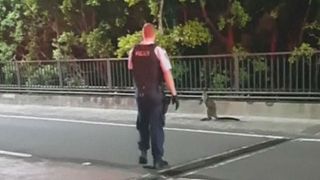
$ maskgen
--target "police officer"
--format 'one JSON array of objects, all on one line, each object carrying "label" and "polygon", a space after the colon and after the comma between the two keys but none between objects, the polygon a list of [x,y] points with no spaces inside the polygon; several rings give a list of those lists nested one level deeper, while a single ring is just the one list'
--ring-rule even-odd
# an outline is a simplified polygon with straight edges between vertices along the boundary
[{"label": "police officer", "polygon": [[150,136],[151,138],[151,144],[153,160],[153,167],[156,169],[162,168],[168,165],[168,162],[163,159],[164,151],[163,144],[164,146],[164,130],[163,130],[165,118],[165,98],[162,85],[164,80],[167,86],[167,87],[171,93],[171,103],[176,105],[176,109],[178,109],[179,105],[177,94],[171,70],[171,65],[167,54],[165,50],[155,44],[156,32],[154,26],[147,22],[142,29],[143,40],[132,49],[129,54],[128,67],[132,72],[136,88],[136,97],[138,109],[137,129],[139,130],[140,139],[138,143],[141,154],[139,161],[140,164],[147,164],[147,152],[150,148]]}]

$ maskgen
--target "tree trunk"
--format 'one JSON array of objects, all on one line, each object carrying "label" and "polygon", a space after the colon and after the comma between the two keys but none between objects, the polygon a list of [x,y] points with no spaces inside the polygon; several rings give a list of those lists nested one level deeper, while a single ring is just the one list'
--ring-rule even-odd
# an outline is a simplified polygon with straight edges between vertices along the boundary
[{"label": "tree trunk", "polygon": [[230,54],[231,53],[234,46],[234,36],[233,27],[230,25],[228,29],[227,44],[227,50]]},{"label": "tree trunk", "polygon": [[303,20],[301,24],[301,27],[299,35],[298,44],[300,44],[302,42],[304,30],[304,27],[307,21],[308,16],[309,14],[312,1],[313,0],[309,0],[307,10],[306,8],[306,12]]},{"label": "tree trunk", "polygon": [[160,0],[160,5],[158,17],[158,25],[159,31],[162,35],[163,33],[163,12],[164,4],[164,0]]},{"label": "tree trunk", "polygon": [[185,4],[182,5],[183,9],[183,18],[184,22],[186,22],[188,18],[188,15],[187,10]]},{"label": "tree trunk", "polygon": [[271,43],[270,48],[270,52],[276,52],[277,48],[277,36],[276,32],[273,32],[272,35],[271,41],[270,45]]},{"label": "tree trunk", "polygon": [[81,29],[80,32],[80,33],[84,31],[82,30],[86,31],[84,32],[88,31],[88,27],[85,11],[84,2],[81,0],[81,7],[80,9],[82,18],[80,23],[82,23],[81,26],[82,31]]},{"label": "tree trunk", "polygon": [[216,37],[218,41],[219,41],[226,46],[227,46],[227,40],[216,27],[211,20],[208,15],[207,11],[205,7],[205,2],[206,1],[202,0],[200,2],[200,4],[202,15],[205,20],[205,21],[208,25],[212,31],[214,36]]}]

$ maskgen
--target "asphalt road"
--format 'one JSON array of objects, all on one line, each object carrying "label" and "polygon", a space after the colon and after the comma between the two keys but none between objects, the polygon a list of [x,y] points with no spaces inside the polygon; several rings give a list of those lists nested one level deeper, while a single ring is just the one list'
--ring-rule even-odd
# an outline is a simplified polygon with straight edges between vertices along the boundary
[{"label": "asphalt road", "polygon": [[[67,179],[79,179],[87,177],[91,179],[129,179],[150,178],[154,177],[179,178],[240,180],[245,179],[279,179],[284,180],[301,179],[320,180],[320,174],[318,168],[320,164],[320,140],[316,138],[300,139],[296,136],[286,137],[273,134],[267,135],[254,134],[247,132],[238,133],[210,130],[202,130],[195,128],[173,127],[168,123],[166,133],[165,158],[169,161],[171,168],[160,171],[146,169],[137,164],[138,155],[137,146],[138,135],[134,125],[134,121],[124,121],[116,122],[110,117],[115,117],[115,114],[106,114],[105,121],[93,119],[83,111],[81,119],[71,113],[66,118],[55,116],[53,111],[49,117],[41,113],[37,114],[5,113],[0,111],[0,158],[17,158],[11,164],[20,165],[26,168],[15,168],[22,176],[16,177],[14,171],[10,172],[11,167],[4,164],[10,164],[9,160],[3,160],[0,167],[0,177],[13,180],[20,179],[61,179],[62,175]],[[61,176],[52,176],[52,173],[30,174],[28,168],[30,164],[42,169],[61,169],[55,173],[62,173]],[[63,172],[71,169],[75,172],[87,172],[86,176],[75,173],[71,175]],[[91,168],[82,168],[86,164]],[[38,166],[39,162],[47,162],[42,164]]]},{"label": "asphalt road", "polygon": [[319,170],[320,162],[320,158],[319,154],[320,150],[320,142],[315,140],[311,141],[297,140],[282,144],[274,148],[246,156],[241,157],[232,161],[219,164],[196,171],[183,176],[183,177],[193,179],[205,179],[228,180],[272,180],[320,180],[320,174]]}]

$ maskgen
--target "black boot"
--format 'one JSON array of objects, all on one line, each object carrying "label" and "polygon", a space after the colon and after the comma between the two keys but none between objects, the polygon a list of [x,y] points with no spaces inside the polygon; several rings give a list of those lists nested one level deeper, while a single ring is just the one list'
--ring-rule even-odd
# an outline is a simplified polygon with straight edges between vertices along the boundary
[{"label": "black boot", "polygon": [[154,169],[162,169],[169,166],[168,162],[162,159],[158,159],[160,160],[154,160],[154,164],[153,165]]},{"label": "black boot", "polygon": [[141,154],[139,158],[139,164],[147,164],[147,151],[141,151]]}]

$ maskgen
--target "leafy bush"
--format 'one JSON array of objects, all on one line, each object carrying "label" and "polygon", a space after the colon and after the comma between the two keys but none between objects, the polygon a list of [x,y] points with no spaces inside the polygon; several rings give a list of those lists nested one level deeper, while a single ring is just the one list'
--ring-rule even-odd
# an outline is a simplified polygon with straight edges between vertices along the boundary
[{"label": "leafy bush", "polygon": [[113,52],[114,48],[111,41],[108,37],[107,33],[105,33],[104,29],[106,29],[105,25],[102,24],[97,28],[87,34],[85,33],[83,33],[80,41],[83,43],[86,48],[89,57],[99,58],[108,57],[109,57],[113,55]]},{"label": "leafy bush", "polygon": [[26,85],[57,85],[59,81],[59,77],[57,68],[51,65],[47,65],[40,67],[33,72],[26,83]]},{"label": "leafy bush", "polygon": [[311,44],[306,43],[302,43],[300,47],[298,47],[294,48],[294,50],[290,56],[288,60],[291,63],[293,63],[297,61],[302,58],[311,59],[311,58],[315,52],[315,50],[309,45]]},{"label": "leafy bush", "polygon": [[249,54],[245,48],[239,44],[238,44],[232,48],[232,54],[238,58],[238,60],[244,60]]},{"label": "leafy bush", "polygon": [[126,55],[134,46],[136,44],[140,42],[142,38],[141,32],[136,32],[133,34],[129,34],[125,36],[118,38],[118,51],[117,49],[116,54],[118,57],[122,57]]},{"label": "leafy bush", "polygon": [[71,76],[70,76],[64,79],[65,84],[70,87],[71,86],[83,86],[85,85],[85,81],[83,77],[75,75]]},{"label": "leafy bush", "polygon": [[71,47],[74,45],[80,44],[79,43],[79,37],[74,34],[76,33],[70,32],[64,32],[64,33],[60,35],[56,40],[55,38],[52,44],[55,49],[53,51],[53,58],[57,60],[61,59],[65,59],[69,57],[72,53],[72,51]]},{"label": "leafy bush", "polygon": [[182,82],[182,78],[184,74],[188,72],[188,70],[185,66],[185,65],[175,62],[177,61],[172,61],[172,72],[173,76],[175,79],[177,83],[181,83]]},{"label": "leafy bush", "polygon": [[239,73],[239,75],[240,79],[239,77],[240,83],[240,85],[241,83],[243,87],[245,83],[249,80],[250,76],[246,70],[245,68],[240,68]]},{"label": "leafy bush", "polygon": [[16,80],[15,77],[15,71],[16,73],[14,65],[11,63],[6,63],[1,69],[4,76],[4,82],[2,83],[7,84],[14,84],[15,80]]},{"label": "leafy bush", "polygon": [[195,48],[197,46],[210,43],[212,41],[212,37],[210,33],[208,28],[206,28],[204,24],[196,20],[192,20],[194,21],[187,21],[186,24],[176,26],[172,31],[172,35],[171,33],[172,40],[181,45],[187,47]]},{"label": "leafy bush", "polygon": [[225,71],[221,72],[223,73],[212,73],[213,79],[212,84],[214,88],[218,89],[222,89],[226,88],[227,84],[230,82],[230,78],[227,76],[227,72]]},{"label": "leafy bush", "polygon": [[261,57],[259,58],[257,58],[252,61],[252,62],[255,72],[258,72],[267,71],[267,66],[265,62],[266,62],[266,59]]},{"label": "leafy bush", "polygon": [[[157,32],[157,42],[161,47],[165,48],[170,55],[178,55],[178,47],[193,48],[210,43],[212,41],[212,37],[210,33],[208,28],[206,28],[204,24],[196,20],[188,21],[183,25],[178,25],[172,29],[168,29],[162,34]],[[134,46],[136,44],[140,42],[142,38],[141,31],[128,35],[118,38],[118,49],[115,54],[119,57],[125,56]]]}]

